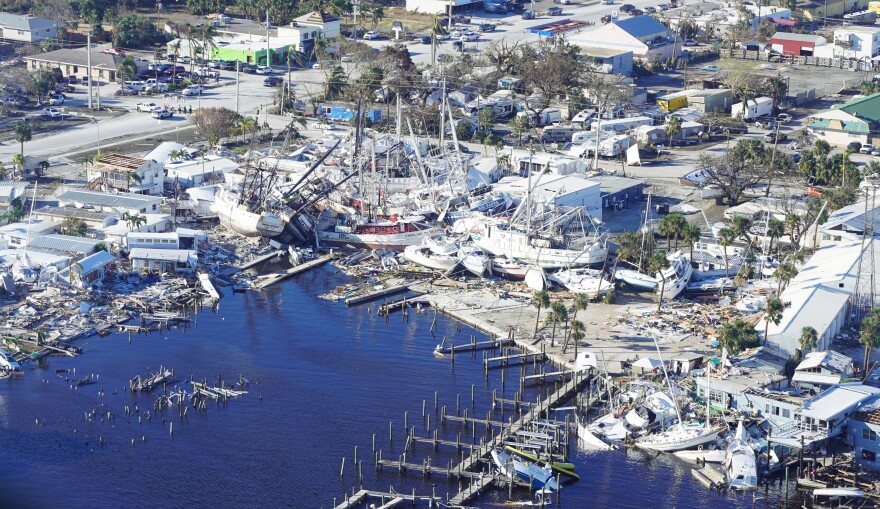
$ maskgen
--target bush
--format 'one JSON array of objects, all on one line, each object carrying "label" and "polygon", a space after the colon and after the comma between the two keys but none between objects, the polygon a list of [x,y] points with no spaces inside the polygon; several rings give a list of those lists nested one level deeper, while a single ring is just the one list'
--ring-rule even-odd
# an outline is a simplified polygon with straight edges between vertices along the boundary
[{"label": "bush", "polygon": [[473,126],[469,123],[460,121],[456,124],[455,129],[456,135],[459,141],[470,141],[474,135],[474,131]]},{"label": "bush", "polygon": [[489,133],[488,135],[483,138],[483,143],[486,145],[495,146],[499,146],[503,145],[503,138],[500,136],[493,133]]}]

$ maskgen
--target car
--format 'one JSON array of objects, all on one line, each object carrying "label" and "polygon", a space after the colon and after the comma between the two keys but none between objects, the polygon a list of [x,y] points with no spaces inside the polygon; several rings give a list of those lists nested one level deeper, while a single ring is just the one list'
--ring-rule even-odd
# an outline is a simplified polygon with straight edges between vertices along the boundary
[{"label": "car", "polygon": [[50,92],[47,96],[49,99],[49,106],[58,106],[64,103],[66,97],[62,93],[56,92]]},{"label": "car", "polygon": [[270,76],[265,78],[263,82],[263,86],[270,87],[274,87],[282,84],[284,80],[280,77],[274,76]]},{"label": "car", "polygon": [[121,50],[114,48],[109,48],[111,49],[106,49],[101,51],[101,53],[106,54],[114,55],[118,56],[125,57],[125,52]]},{"label": "car", "polygon": [[320,62],[316,62],[310,67],[313,69],[320,69],[322,68],[322,64]]},{"label": "car", "polygon": [[859,152],[863,154],[869,154],[874,150],[873,146],[869,144],[866,144],[861,146]]},{"label": "car", "polygon": [[779,123],[784,125],[789,123],[793,118],[790,114],[784,113],[782,113],[778,115],[776,119]]},{"label": "car", "polygon": [[566,5],[570,5],[571,4],[571,0],[553,0],[554,4],[555,3]]},{"label": "car", "polygon": [[554,6],[547,8],[547,14],[551,16],[557,16],[562,15],[563,11],[561,7]]},{"label": "car", "polygon": [[524,10],[521,16],[521,18],[525,20],[529,20],[534,19],[535,15],[533,11],[529,9],[525,10]]},{"label": "car", "polygon": [[716,66],[712,65],[706,65],[701,67],[700,66],[699,70],[707,72],[716,72],[720,71],[720,68]]},{"label": "car", "polygon": [[[203,69],[196,72],[195,76],[217,80],[220,78],[220,72],[208,69]],[[180,77],[186,77],[182,73]]]},{"label": "car", "polygon": [[144,102],[136,105],[137,111],[142,112],[151,112],[159,106],[154,102]]},{"label": "car", "polygon": [[81,79],[81,83],[85,85],[89,83],[89,77],[87,76],[82,76]]},{"label": "car", "polygon": [[44,108],[42,112],[42,115],[47,118],[60,118],[63,116],[62,115],[61,111],[56,108]]},{"label": "car", "polygon": [[187,96],[199,95],[205,92],[204,91],[203,87],[199,85],[190,85],[181,91],[181,94]]},{"label": "car", "polygon": [[846,147],[846,151],[851,152],[859,152],[861,148],[862,144],[859,142],[850,142]]},{"label": "car", "polygon": [[696,40],[692,39],[685,39],[682,44],[684,45],[682,46],[689,46],[687,47],[693,46],[697,46],[698,44],[698,42]]},{"label": "car", "polygon": [[496,25],[489,23],[485,23],[478,25],[478,30],[483,33],[492,32],[497,28]]},{"label": "car", "polygon": [[787,134],[780,132],[767,132],[763,137],[763,141],[767,143],[775,143],[782,142],[787,140]]},{"label": "car", "polygon": [[209,61],[208,60],[207,66],[211,68],[218,69],[220,68],[221,64],[224,61],[217,59]]},{"label": "car", "polygon": [[57,85],[55,90],[62,93],[71,93],[75,92],[75,87],[72,85],[66,83],[62,83]]},{"label": "car", "polygon": [[656,12],[656,8],[652,6],[645,6],[642,10],[646,13],[654,13]]},{"label": "car", "polygon": [[257,66],[253,64],[247,63],[240,63],[239,68],[240,71],[249,74],[256,74],[257,68]]},{"label": "car", "polygon": [[627,13],[631,16],[634,17],[641,16],[645,14],[642,10],[634,8]]},{"label": "car", "polygon": [[271,66],[258,66],[256,70],[256,74],[266,75],[268,74],[272,74],[274,71]]},{"label": "car", "polygon": [[473,33],[467,33],[460,36],[460,41],[464,42],[473,41],[478,41],[480,37],[479,34]]},{"label": "car", "polygon": [[456,39],[460,39],[462,35],[471,34],[475,33],[473,31],[466,27],[463,28],[455,30],[451,33],[452,38]]},{"label": "car", "polygon": [[231,71],[236,69],[237,62],[235,61],[221,61],[219,65],[219,69],[223,70],[227,70]]},{"label": "car", "polygon": [[466,16],[460,15],[454,15],[452,19],[453,23],[456,24],[470,24],[471,22],[471,18]]},{"label": "car", "polygon": [[369,31],[364,34],[363,39],[372,40],[379,39],[381,34],[377,31]]},{"label": "car", "polygon": [[776,129],[777,125],[778,125],[776,121],[772,119],[760,119],[755,122],[755,127],[762,128],[770,130],[772,129]]},{"label": "car", "polygon": [[662,11],[668,10],[670,8],[669,4],[663,3],[659,4],[658,4],[657,8]]},{"label": "car", "polygon": [[441,41],[445,40],[449,40],[452,38],[451,37],[448,33],[444,33],[442,34],[437,34],[436,36],[437,40],[441,40]]},{"label": "car", "polygon": [[872,156],[880,156],[880,148],[875,148],[871,153]]},{"label": "car", "polygon": [[71,75],[67,77],[67,82],[70,84],[78,84],[78,79],[75,75]]},{"label": "car", "polygon": [[171,118],[173,115],[172,111],[160,108],[156,108],[158,109],[153,110],[151,114],[152,118],[159,119]]},{"label": "car", "polygon": [[171,68],[174,66],[171,64],[165,63],[162,63],[158,64],[150,64],[147,66],[147,70],[150,71],[154,71],[163,72],[167,69]]},{"label": "car", "polygon": [[634,9],[635,9],[634,5],[630,4],[623,4],[619,9],[621,12],[628,13]]}]

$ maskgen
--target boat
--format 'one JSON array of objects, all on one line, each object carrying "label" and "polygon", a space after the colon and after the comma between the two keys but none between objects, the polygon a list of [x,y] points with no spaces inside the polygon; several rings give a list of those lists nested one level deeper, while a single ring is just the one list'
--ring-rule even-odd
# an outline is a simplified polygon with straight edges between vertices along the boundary
[{"label": "boat", "polygon": [[496,275],[510,279],[517,280],[522,280],[525,278],[528,271],[528,265],[524,264],[506,256],[492,258],[491,272]]},{"label": "boat", "polygon": [[459,259],[455,256],[451,255],[438,254],[425,247],[418,245],[409,246],[404,249],[403,256],[406,260],[421,266],[436,270],[441,270],[445,271],[451,269],[459,263]]},{"label": "boat", "polygon": [[737,490],[756,490],[758,486],[757,469],[756,460],[754,451],[747,442],[745,430],[742,420],[740,420],[737,429],[736,433],[728,445],[725,458],[724,465],[727,479],[730,489]]},{"label": "boat", "polygon": [[245,237],[272,237],[283,233],[285,223],[281,216],[267,210],[252,211],[239,192],[229,185],[225,185],[218,188],[213,205],[214,210],[223,226]]},{"label": "boat", "polygon": [[654,291],[659,284],[656,278],[631,269],[617,269],[614,275],[616,280],[622,281],[627,284],[638,289],[643,290]]},{"label": "boat", "polygon": [[856,488],[824,488],[814,489],[810,494],[812,501],[811,507],[877,507],[874,503],[866,498],[865,492]]},{"label": "boat", "polygon": [[503,449],[506,451],[525,460],[533,462],[541,466],[545,466],[549,465],[553,472],[561,474],[565,476],[576,480],[580,479],[579,475],[574,472],[574,464],[563,462],[553,462],[542,459],[532,454],[508,445]]},{"label": "boat", "polygon": [[14,372],[21,371],[21,366],[18,362],[14,360],[13,356],[6,351],[0,348],[0,370],[7,371],[12,371]]},{"label": "boat", "polygon": [[458,253],[459,249],[459,245],[457,241],[448,238],[441,233],[437,232],[425,237],[422,243],[423,246],[429,248],[433,253],[444,255],[454,255]]},{"label": "boat", "polygon": [[528,265],[524,278],[524,282],[528,288],[538,291],[545,290],[549,285],[545,271],[540,267],[533,265]]},{"label": "boat", "polygon": [[657,280],[664,279],[665,283],[657,287],[658,295],[662,290],[662,297],[666,299],[673,299],[683,292],[690,281],[693,271],[689,261],[680,251],[667,255],[670,266],[657,274]]},{"label": "boat", "polygon": [[661,432],[645,436],[637,440],[634,445],[638,448],[660,452],[671,452],[700,447],[715,441],[726,428],[719,425],[710,425],[700,422],[686,422],[676,424]]},{"label": "boat", "polygon": [[543,489],[558,490],[558,484],[551,468],[547,467],[543,467],[537,464],[522,460],[499,449],[493,449],[490,454],[495,464],[501,473],[509,478],[515,475],[525,482],[529,483],[532,489]]},{"label": "boat", "polygon": [[694,295],[717,295],[735,291],[737,286],[733,279],[722,277],[714,278],[697,281],[693,281],[688,284],[686,289],[689,294]]},{"label": "boat", "polygon": [[613,284],[606,280],[599,270],[584,268],[576,268],[563,270],[550,275],[548,279],[564,287],[573,293],[591,295],[594,297],[605,295],[613,289]]},{"label": "boat", "polygon": [[725,461],[726,453],[726,449],[699,449],[697,450],[687,450],[677,451],[673,453],[678,458],[689,462],[718,463],[722,463]]},{"label": "boat", "polygon": [[491,273],[491,260],[482,250],[474,246],[467,245],[459,247],[458,256],[458,260],[464,268],[478,277],[482,277]]},{"label": "boat", "polygon": [[607,250],[599,239],[586,243],[582,249],[570,249],[553,239],[532,235],[521,229],[500,220],[487,226],[483,234],[473,233],[472,238],[475,244],[484,250],[496,256],[507,256],[516,260],[536,265],[544,269],[557,269],[599,264],[603,263],[607,255]]},{"label": "boat", "polygon": [[361,249],[389,249],[402,252],[407,246],[419,246],[428,237],[436,233],[436,229],[425,222],[425,217],[420,215],[399,217],[393,214],[392,216],[372,221],[341,221],[328,230],[318,231],[317,236],[319,243],[325,245],[342,247],[349,246]]},{"label": "boat", "polygon": [[506,453],[500,449],[491,449],[490,454],[494,462],[500,473],[508,478],[512,478],[515,474],[512,458],[510,454]]}]

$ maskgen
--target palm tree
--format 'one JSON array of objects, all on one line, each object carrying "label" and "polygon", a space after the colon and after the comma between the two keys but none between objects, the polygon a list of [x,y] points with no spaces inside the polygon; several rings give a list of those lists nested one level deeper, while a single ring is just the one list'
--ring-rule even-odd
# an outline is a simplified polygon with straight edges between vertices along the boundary
[{"label": "palm tree", "polygon": [[176,150],[172,150],[169,154],[169,157],[172,162],[181,160],[187,156],[187,152],[183,150],[179,149],[174,149]]},{"label": "palm tree", "polygon": [[[207,56],[203,57],[207,60],[211,57],[210,48],[216,48],[216,40],[219,34],[216,28],[212,25],[206,25],[208,24],[199,26],[198,34],[203,51],[207,51]],[[267,53],[267,60],[266,65],[270,65],[269,61],[269,56]]]},{"label": "palm tree", "polygon": [[542,308],[546,308],[550,306],[550,300],[549,293],[543,290],[536,293],[534,297],[532,302],[533,306],[537,308],[536,322],[535,325],[534,336],[537,336],[538,329],[540,322],[540,313]]},{"label": "palm tree", "polygon": [[[572,304],[571,309],[573,313],[572,317],[572,321],[575,321],[579,310],[586,310],[589,304],[589,297],[584,294],[575,294],[573,300]],[[565,349],[563,347],[563,352]],[[567,344],[567,337],[566,342]]]},{"label": "palm tree", "polygon": [[688,244],[689,248],[690,260],[693,261],[693,251],[695,242],[699,240],[701,235],[701,231],[699,226],[691,223],[687,223],[684,227],[682,233],[683,240]]},{"label": "palm tree", "polygon": [[780,249],[780,244],[779,239],[785,234],[785,223],[775,218],[771,218],[768,223],[767,233],[770,238],[770,244],[768,247],[768,254],[772,253],[772,248],[774,240],[777,240],[777,256]]},{"label": "palm tree", "polygon": [[20,153],[23,157],[24,153],[24,143],[32,140],[32,131],[29,123],[25,121],[20,121],[15,123],[14,130],[14,134],[16,141],[20,143]]},{"label": "palm tree", "polygon": [[728,256],[727,247],[731,245],[735,237],[735,234],[733,230],[729,228],[722,228],[719,232],[719,244],[723,247],[723,251],[725,266],[725,277],[729,278],[729,271]]},{"label": "palm tree", "polygon": [[131,184],[130,186],[132,180],[137,183],[141,183],[144,178],[135,171],[131,170],[126,172],[125,177],[126,175],[126,191],[130,192]]},{"label": "palm tree", "polygon": [[17,154],[13,154],[12,159],[12,163],[14,168],[22,174],[24,165],[24,156],[19,153]]},{"label": "palm tree", "polygon": [[811,350],[816,348],[818,344],[818,333],[812,326],[804,326],[802,329],[799,341],[801,347],[800,351],[801,353],[799,357],[803,357],[803,352],[807,350]]},{"label": "palm tree", "polygon": [[[173,65],[174,63],[175,69],[178,62],[179,53],[181,48],[181,41],[178,37],[173,43],[167,45],[167,49],[171,51],[173,55],[174,59]],[[173,75],[176,75],[176,68],[173,72]],[[158,69],[157,74],[158,76]]]},{"label": "palm tree", "polygon": [[567,309],[561,301],[557,300],[552,302],[549,312],[545,317],[545,324],[552,324],[551,341],[551,346],[555,346],[555,334],[556,324],[567,319],[568,315]]},{"label": "palm tree", "polygon": [[779,265],[774,274],[778,281],[777,294],[780,294],[785,285],[798,274],[798,271],[792,263],[787,260]]},{"label": "palm tree", "polygon": [[671,150],[672,141],[674,136],[678,135],[681,131],[682,123],[680,118],[672,114],[667,121],[665,132],[669,138],[668,147]]},{"label": "palm tree", "polygon": [[248,116],[244,116],[239,122],[239,126],[238,127],[244,141],[246,139],[246,135],[250,132],[255,134],[257,127],[256,120],[252,117]]},{"label": "palm tree", "polygon": [[649,272],[657,274],[661,284],[660,292],[658,296],[658,302],[657,313],[659,314],[662,305],[666,279],[662,276],[662,271],[669,267],[669,263],[665,252],[659,251],[652,255],[649,261]]},{"label": "palm tree", "polygon": [[327,79],[325,87],[325,95],[328,100],[332,100],[341,95],[347,84],[347,79],[344,71],[341,66],[336,66],[331,71]]},{"label": "palm tree", "polygon": [[[573,342],[575,349],[575,358],[577,358],[577,354],[578,344],[585,336],[584,329],[585,331],[584,325],[581,321],[577,320],[572,320],[570,327],[570,338]],[[563,348],[563,353],[565,353],[567,345],[567,341]]]},{"label": "palm tree", "polygon": [[615,285],[616,277],[616,271],[620,260],[628,258],[630,256],[630,252],[628,248],[624,247],[618,247],[616,256],[614,264],[612,268],[611,279],[611,283]]},{"label": "palm tree", "polygon": [[774,297],[767,300],[764,311],[765,313],[764,317],[765,325],[764,345],[766,345],[768,337],[769,325],[771,322],[775,325],[779,324],[782,318],[784,310],[784,306],[781,300],[775,297]]},{"label": "palm tree", "polygon": [[131,56],[127,56],[118,64],[117,71],[121,77],[122,87],[125,87],[127,77],[137,76],[138,72],[138,68],[136,63]]},{"label": "palm tree", "polygon": [[864,318],[860,326],[859,341],[864,345],[865,349],[863,368],[866,374],[869,370],[870,355],[872,349],[880,346],[880,309],[875,308],[868,316]]},{"label": "palm tree", "polygon": [[677,250],[679,237],[683,231],[686,221],[683,215],[676,213],[670,214],[663,217],[660,221],[659,227],[660,233],[667,237],[667,246],[669,237],[674,236],[675,242],[673,249]]},{"label": "palm tree", "polygon": [[189,25],[187,25],[186,38],[188,45],[191,62],[190,60],[191,67],[190,72],[193,73],[196,57],[196,55],[201,52],[198,43],[199,32],[198,27]]}]

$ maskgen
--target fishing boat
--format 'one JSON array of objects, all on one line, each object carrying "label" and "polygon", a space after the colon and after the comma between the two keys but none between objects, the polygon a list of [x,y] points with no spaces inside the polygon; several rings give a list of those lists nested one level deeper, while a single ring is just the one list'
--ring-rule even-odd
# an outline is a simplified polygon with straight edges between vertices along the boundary
[{"label": "fishing boat", "polygon": [[756,490],[758,481],[756,460],[754,451],[748,443],[743,423],[740,419],[736,433],[728,445],[724,464],[727,480],[730,488],[734,490]]},{"label": "fishing boat", "polygon": [[476,276],[481,277],[491,273],[492,264],[491,260],[482,250],[475,246],[465,245],[460,247],[458,254],[458,260],[464,268]]},{"label": "fishing boat", "polygon": [[657,287],[658,294],[662,291],[662,297],[666,299],[673,299],[683,292],[690,281],[693,271],[690,261],[679,251],[666,256],[671,266],[657,273],[657,280],[665,279],[665,283]]},{"label": "fishing boat", "polygon": [[545,269],[556,269],[598,264],[603,263],[607,255],[607,250],[599,239],[587,243],[582,249],[570,249],[553,239],[538,237],[514,226],[509,225],[503,222],[497,222],[486,227],[485,234],[472,234],[473,242],[486,251],[497,256],[505,255],[517,260],[538,266]]},{"label": "fishing boat", "polygon": [[350,220],[337,222],[331,229],[319,231],[316,235],[320,244],[342,247],[347,246],[363,249],[390,249],[402,252],[407,246],[419,246],[428,237],[436,232],[435,228],[427,224],[424,216],[404,216],[400,217],[394,215],[373,221]]},{"label": "fishing boat", "polygon": [[616,280],[622,281],[627,284],[633,287],[641,290],[654,291],[659,284],[656,278],[642,273],[636,270],[628,269],[617,269],[614,275]]},{"label": "fishing boat", "polygon": [[245,237],[271,237],[281,234],[284,229],[284,222],[281,216],[267,210],[262,210],[262,205],[257,205],[258,209],[253,211],[253,206],[248,204],[240,192],[230,185],[223,185],[217,191],[213,205],[214,210],[223,226]]},{"label": "fishing boat", "polygon": [[502,277],[515,280],[521,280],[525,278],[528,271],[528,265],[524,264],[506,256],[492,258],[491,272]]},{"label": "fishing boat", "polygon": [[459,263],[459,259],[453,255],[438,254],[434,252],[429,248],[418,245],[415,245],[404,248],[403,257],[407,260],[418,265],[432,269],[445,271],[451,269]]}]

